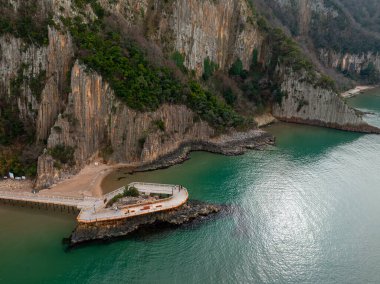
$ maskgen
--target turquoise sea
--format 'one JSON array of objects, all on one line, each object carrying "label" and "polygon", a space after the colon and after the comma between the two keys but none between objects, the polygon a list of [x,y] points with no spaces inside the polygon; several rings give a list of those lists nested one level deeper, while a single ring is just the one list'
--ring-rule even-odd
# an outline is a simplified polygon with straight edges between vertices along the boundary
[{"label": "turquoise sea", "polygon": [[[110,176],[106,182],[109,190],[121,184],[137,180],[181,184],[187,187],[192,198],[204,201],[227,204],[228,212],[220,217],[173,230],[167,230],[146,236],[135,237],[106,244],[93,244],[66,251],[61,239],[68,236],[75,225],[75,216],[62,213],[0,205],[0,283],[380,283],[380,136],[352,133],[315,127],[287,124],[277,124],[268,128],[277,138],[277,145],[264,151],[251,151],[242,156],[230,157],[198,152],[192,154],[189,161],[168,169],[128,176],[121,171]],[[375,124],[379,122],[380,106],[380,90],[372,90],[347,102],[370,113],[367,118]]]}]

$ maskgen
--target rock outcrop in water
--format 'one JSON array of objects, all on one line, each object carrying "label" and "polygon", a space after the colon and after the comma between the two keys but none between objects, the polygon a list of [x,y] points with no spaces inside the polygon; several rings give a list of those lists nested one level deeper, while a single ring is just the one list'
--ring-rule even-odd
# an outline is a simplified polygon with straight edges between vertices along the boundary
[{"label": "rock outcrop in water", "polygon": [[300,79],[289,71],[281,86],[281,90],[285,93],[285,96],[280,104],[273,105],[273,115],[280,120],[288,122],[305,123],[312,125],[334,128],[344,130],[371,133],[380,133],[380,129],[369,125],[363,120],[363,114],[359,111],[350,108],[335,92],[314,86],[304,80]]},{"label": "rock outcrop in water", "polygon": [[220,205],[214,205],[196,201],[189,201],[184,205],[174,210],[155,213],[120,220],[91,223],[79,223],[70,237],[70,242],[72,246],[87,242],[98,240],[108,240],[114,238],[124,237],[141,230],[152,229],[158,229],[162,227],[176,227],[196,220],[200,220],[210,215],[220,212],[222,208]]}]

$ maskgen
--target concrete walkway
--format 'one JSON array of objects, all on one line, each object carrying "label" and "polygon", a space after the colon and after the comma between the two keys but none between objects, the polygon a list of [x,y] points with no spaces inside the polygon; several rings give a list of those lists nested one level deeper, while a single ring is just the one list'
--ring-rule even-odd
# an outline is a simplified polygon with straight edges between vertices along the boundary
[{"label": "concrete walkway", "polygon": [[0,191],[0,199],[5,200],[23,201],[27,202],[44,204],[57,205],[76,207],[80,209],[84,207],[88,207],[98,199],[90,197],[75,198],[77,197],[56,196],[52,196],[43,194],[40,194],[13,192]]},{"label": "concrete walkway", "polygon": [[146,183],[133,183],[128,186],[136,187],[141,194],[168,194],[169,198],[129,205],[119,209],[106,208],[107,202],[115,196],[123,192],[125,187],[123,187],[102,196],[102,198],[86,197],[81,198],[60,196],[51,196],[44,194],[20,193],[0,191],[0,199],[5,200],[21,201],[33,203],[75,207],[81,210],[77,220],[79,222],[87,223],[110,220],[117,220],[167,210],[176,208],[187,202],[188,198],[188,193],[186,189],[177,185],[173,185]]},{"label": "concrete walkway", "polygon": [[180,187],[175,185],[171,185],[147,183],[133,183],[129,185],[137,188],[140,193],[145,194],[170,194],[169,198],[158,200],[154,202],[150,201],[143,203],[133,205],[129,205],[119,209],[105,208],[105,204],[116,195],[121,193],[124,191],[124,187],[105,195],[104,196],[103,204],[82,210],[77,218],[78,222],[88,223],[92,222],[112,220],[122,219],[157,212],[176,208],[187,202],[188,198],[188,191],[184,188],[180,189]]}]

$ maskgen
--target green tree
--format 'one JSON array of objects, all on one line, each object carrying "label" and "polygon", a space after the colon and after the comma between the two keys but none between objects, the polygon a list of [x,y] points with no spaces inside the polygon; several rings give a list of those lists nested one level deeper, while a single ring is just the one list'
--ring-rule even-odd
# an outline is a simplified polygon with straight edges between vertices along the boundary
[{"label": "green tree", "polygon": [[204,70],[202,78],[206,81],[211,77],[218,68],[218,65],[214,62],[208,57],[204,60]]}]

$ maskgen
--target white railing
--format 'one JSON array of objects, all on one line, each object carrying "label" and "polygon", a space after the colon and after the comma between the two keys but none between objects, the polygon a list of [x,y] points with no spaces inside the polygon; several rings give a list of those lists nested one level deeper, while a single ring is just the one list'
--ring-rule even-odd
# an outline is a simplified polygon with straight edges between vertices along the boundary
[{"label": "white railing", "polygon": [[115,190],[103,195],[103,199],[107,199],[107,200],[115,196],[120,193],[123,193],[125,189],[124,185],[123,187],[121,187]]},{"label": "white railing", "polygon": [[183,190],[177,193],[180,195],[171,196],[170,198],[140,204],[136,204],[124,207],[120,207],[117,211],[110,209],[108,211],[98,212],[90,212],[87,210],[82,210],[78,216],[77,219],[78,222],[87,223],[99,222],[103,221],[116,220],[128,218],[162,211],[176,208],[181,206],[188,201],[188,192],[184,187]]},{"label": "white railing", "polygon": [[147,183],[139,182],[135,182],[133,183],[132,183],[128,186],[133,186],[137,188],[139,191],[152,193],[156,193],[161,194],[159,193],[168,194],[172,194],[175,192],[173,191],[180,188],[176,185],[163,184]]},{"label": "white railing", "polygon": [[15,199],[19,198],[25,200],[25,199],[34,200],[47,200],[72,201],[82,202],[86,198],[82,197],[77,197],[61,196],[57,196],[41,195],[37,193],[35,194],[30,193],[12,192],[6,192],[2,191],[4,192],[0,192],[0,198],[8,198]]},{"label": "white railing", "polygon": [[178,187],[177,185],[163,184],[150,183],[138,182],[134,182],[119,188],[104,195],[103,194],[103,199],[107,199],[107,200],[112,198],[118,194],[120,194],[124,192],[125,188],[133,187],[137,188],[137,190],[141,192],[163,194],[173,194],[174,190],[179,188]]}]

